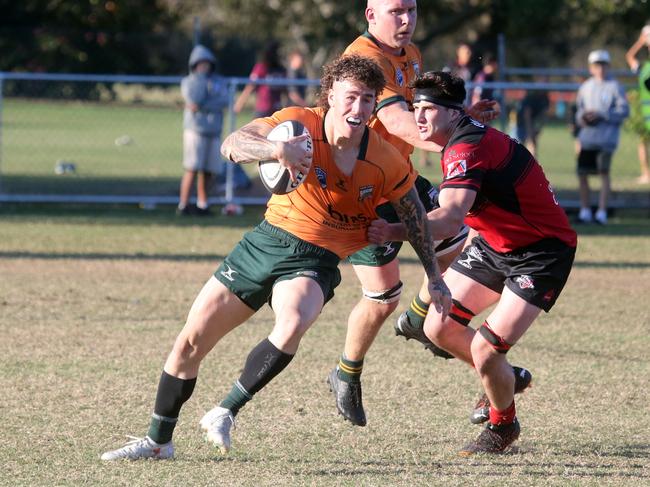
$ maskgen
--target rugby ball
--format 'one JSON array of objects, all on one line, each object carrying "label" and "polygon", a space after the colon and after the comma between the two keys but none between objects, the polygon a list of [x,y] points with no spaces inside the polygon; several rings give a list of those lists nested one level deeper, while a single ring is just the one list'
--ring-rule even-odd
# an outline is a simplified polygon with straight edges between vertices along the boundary
[{"label": "rugby ball", "polygon": [[[301,185],[306,178],[306,174],[300,173],[299,172],[296,183],[291,180],[289,171],[276,160],[263,160],[258,162],[258,168],[261,181],[267,190],[273,194],[282,195],[293,191]],[[273,141],[286,141],[293,137],[299,136],[305,134],[310,135],[307,129],[299,121],[292,120],[282,122],[278,125],[268,134],[267,139]],[[311,152],[313,148],[311,136],[310,136],[302,142],[304,149]]]}]

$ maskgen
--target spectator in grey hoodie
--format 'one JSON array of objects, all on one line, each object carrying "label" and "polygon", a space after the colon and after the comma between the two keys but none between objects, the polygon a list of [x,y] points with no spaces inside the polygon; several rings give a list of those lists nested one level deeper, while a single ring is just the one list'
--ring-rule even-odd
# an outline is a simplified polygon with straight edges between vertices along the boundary
[{"label": "spectator in grey hoodie", "polygon": [[630,112],[624,89],[618,82],[607,75],[610,62],[610,54],[605,50],[596,50],[589,53],[588,60],[591,77],[580,86],[577,96],[576,124],[580,129],[579,134],[580,150],[577,162],[577,172],[579,180],[581,209],[578,218],[578,222],[589,223],[594,220],[589,202],[589,192],[588,175],[600,174],[602,180],[598,208],[595,217],[596,223],[603,224],[607,223],[607,207],[610,190],[610,167],[613,154],[618,144],[621,124]]},{"label": "spectator in grey hoodie", "polygon": [[[228,106],[228,93],[225,79],[215,74],[216,58],[209,49],[201,45],[196,45],[192,50],[189,61],[190,74],[181,80],[181,90],[185,103],[183,128],[183,166],[185,171],[181,181],[179,202],[177,211],[178,215],[188,215],[194,212],[199,215],[209,215],[208,198],[208,190],[211,178],[219,172],[221,164],[220,153],[220,138],[222,130],[223,110]],[[197,208],[190,207],[189,200],[192,186],[196,179]]]}]

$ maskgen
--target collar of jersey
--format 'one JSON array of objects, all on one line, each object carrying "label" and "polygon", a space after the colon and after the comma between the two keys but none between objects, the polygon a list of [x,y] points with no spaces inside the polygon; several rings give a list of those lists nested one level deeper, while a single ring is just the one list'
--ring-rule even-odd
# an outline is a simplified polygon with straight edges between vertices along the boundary
[{"label": "collar of jersey", "polygon": [[[372,34],[371,35],[367,29],[362,35],[362,37],[365,37],[369,39],[374,43],[383,51],[379,42]],[[407,54],[406,53],[406,49],[404,48],[403,47],[401,54],[395,57],[402,57]]]}]

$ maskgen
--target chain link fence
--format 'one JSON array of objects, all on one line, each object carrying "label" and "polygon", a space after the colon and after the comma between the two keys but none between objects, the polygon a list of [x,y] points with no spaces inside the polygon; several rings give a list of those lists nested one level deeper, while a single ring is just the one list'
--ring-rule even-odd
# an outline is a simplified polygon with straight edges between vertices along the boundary
[{"label": "chain link fence", "polygon": [[[90,76],[0,73],[0,202],[73,202],[96,203],[176,204],[182,169],[182,99],[179,86],[182,77]],[[563,186],[574,185],[573,144],[568,126],[572,116],[571,109],[578,82],[499,81],[482,84],[501,103],[502,114],[495,126],[515,137],[521,137],[521,125],[518,121],[518,114],[525,100],[536,94],[537,104],[544,104],[542,117],[537,120],[542,135],[540,159],[551,179],[559,178]],[[211,204],[264,204],[269,196],[257,181],[249,189],[239,190],[234,183],[232,165],[227,164],[226,179],[212,189]],[[224,134],[251,119],[250,111],[237,118],[232,109],[239,88],[251,80],[247,78],[229,78],[230,107],[224,121]],[[437,168],[427,169],[430,163],[424,155],[416,152],[413,157],[414,166],[435,182],[439,177]],[[257,81],[261,84],[286,86],[290,84],[317,85],[317,80],[274,79]],[[551,76],[576,75],[576,72],[558,73],[538,70],[510,73],[524,78],[531,75]],[[256,180],[256,167],[245,168],[252,178]],[[558,135],[550,138],[553,126]]]}]

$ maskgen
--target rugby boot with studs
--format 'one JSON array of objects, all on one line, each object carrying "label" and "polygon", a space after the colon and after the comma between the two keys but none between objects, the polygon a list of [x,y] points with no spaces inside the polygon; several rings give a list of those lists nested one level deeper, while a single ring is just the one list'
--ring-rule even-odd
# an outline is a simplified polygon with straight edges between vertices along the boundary
[{"label": "rugby boot with studs", "polygon": [[423,344],[425,349],[429,350],[433,355],[447,359],[454,359],[453,355],[433,344],[425,334],[422,328],[417,328],[412,325],[406,312],[403,312],[398,318],[396,324],[394,325],[394,329],[397,336],[404,336],[408,340],[413,339]]},{"label": "rugby boot with studs", "polygon": [[356,381],[348,382],[342,381],[338,375],[338,367],[335,367],[330,373],[327,379],[330,391],[334,393],[337,409],[342,416],[353,424],[359,426],[366,426],[366,417],[362,402],[362,394],[361,383]]},{"label": "rugby boot with studs", "polygon": [[494,454],[504,452],[514,441],[518,439],[520,432],[520,425],[516,418],[514,422],[509,424],[496,426],[488,422],[486,427],[475,440],[469,443],[458,452],[459,456],[467,457],[479,453]]}]

